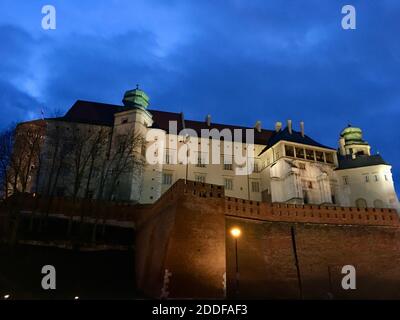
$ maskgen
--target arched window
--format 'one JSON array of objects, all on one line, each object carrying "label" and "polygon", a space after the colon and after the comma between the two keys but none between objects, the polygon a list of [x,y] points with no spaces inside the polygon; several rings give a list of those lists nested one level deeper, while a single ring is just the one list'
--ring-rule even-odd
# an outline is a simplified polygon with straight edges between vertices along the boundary
[{"label": "arched window", "polygon": [[374,200],[374,207],[377,208],[383,208],[384,206],[384,204],[382,200],[378,199],[375,199],[377,200]]},{"label": "arched window", "polygon": [[356,207],[359,208],[366,208],[367,206],[367,201],[365,199],[361,198],[360,198],[356,200]]}]

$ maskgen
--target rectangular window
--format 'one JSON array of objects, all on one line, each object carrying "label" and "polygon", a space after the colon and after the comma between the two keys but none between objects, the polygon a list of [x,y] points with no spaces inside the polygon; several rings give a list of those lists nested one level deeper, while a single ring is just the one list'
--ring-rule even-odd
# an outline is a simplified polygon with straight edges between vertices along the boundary
[{"label": "rectangular window", "polygon": [[168,150],[166,150],[165,153],[165,164],[169,164],[171,163],[170,159],[171,161],[170,157],[170,154]]},{"label": "rectangular window", "polygon": [[224,170],[233,170],[233,168],[232,164],[224,164]]},{"label": "rectangular window", "polygon": [[285,155],[289,157],[294,157],[294,147],[289,145],[285,145]]},{"label": "rectangular window", "polygon": [[348,178],[346,175],[344,178],[343,176],[343,181],[345,185],[348,185]]},{"label": "rectangular window", "polygon": [[296,157],[298,158],[302,158],[303,160],[305,157],[304,150],[305,149],[301,148],[296,147],[295,149],[296,153]]},{"label": "rectangular window", "polygon": [[367,182],[369,182],[369,177],[367,174],[365,177],[365,182],[369,183]]},{"label": "rectangular window", "polygon": [[254,164],[254,171],[255,173],[259,173],[260,171],[260,166],[258,161],[255,161]]},{"label": "rectangular window", "polygon": [[233,170],[232,160],[233,160],[231,156],[223,156],[224,166],[224,170]]},{"label": "rectangular window", "polygon": [[332,164],[334,163],[334,160],[333,153],[325,153],[325,158],[327,163]]},{"label": "rectangular window", "polygon": [[306,169],[306,167],[305,163],[299,163],[299,169],[304,170]]},{"label": "rectangular window", "polygon": [[323,152],[317,151],[315,152],[316,158],[316,160],[319,162],[324,162],[324,156]]},{"label": "rectangular window", "polygon": [[311,160],[315,161],[314,155],[314,151],[312,150],[306,149],[306,158],[307,160]]},{"label": "rectangular window", "polygon": [[252,181],[252,185],[251,183],[252,188],[252,192],[259,192],[260,188],[259,187],[259,182],[257,181]]},{"label": "rectangular window", "polygon": [[224,186],[226,190],[233,190],[233,180],[231,179],[224,179]]},{"label": "rectangular window", "polygon": [[205,159],[205,155],[200,153],[199,152],[197,158],[197,162],[196,166],[199,167],[204,167],[202,168],[206,167],[205,163],[206,163]]},{"label": "rectangular window", "polygon": [[165,185],[171,185],[172,183],[172,174],[163,173],[162,178],[162,184]]},{"label": "rectangular window", "polygon": [[197,175],[196,174],[195,179],[196,182],[205,183],[205,179],[206,180],[204,175]]},{"label": "rectangular window", "polygon": [[128,118],[122,118],[121,123],[121,124],[125,124],[128,123]]},{"label": "rectangular window", "polygon": [[388,181],[388,178],[386,174],[385,176],[384,176],[386,181]]}]

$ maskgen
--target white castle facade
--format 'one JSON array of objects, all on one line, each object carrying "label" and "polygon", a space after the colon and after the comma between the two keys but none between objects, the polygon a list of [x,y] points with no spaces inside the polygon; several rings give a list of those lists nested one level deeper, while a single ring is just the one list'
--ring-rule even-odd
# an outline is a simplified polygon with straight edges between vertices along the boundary
[{"label": "white castle facade", "polygon": [[[83,101],[77,101],[63,117],[41,120],[46,122],[48,132],[60,127],[69,127],[73,130],[103,130],[107,135],[106,152],[99,152],[93,162],[98,167],[83,168],[80,181],[83,187],[76,191],[78,196],[96,198],[98,194],[99,181],[105,161],[118,151],[118,138],[121,134],[132,131],[144,138],[147,142],[141,148],[135,147],[134,152],[143,158],[151,153],[160,161],[154,163],[144,160],[144,165],[139,171],[131,169],[119,175],[112,193],[112,199],[117,200],[139,202],[144,204],[155,202],[177,179],[183,179],[224,186],[226,196],[258,201],[304,204],[331,205],[399,209],[399,202],[396,194],[390,165],[386,163],[380,155],[372,155],[370,145],[362,138],[362,130],[350,126],[341,131],[338,148],[334,149],[323,145],[312,139],[304,133],[304,123],[300,123],[300,131],[295,131],[290,120],[284,128],[279,121],[272,130],[262,129],[259,120],[253,128],[214,123],[209,114],[204,121],[186,120],[183,114],[148,109],[148,96],[137,88],[125,93],[122,106]],[[56,183],[56,193],[60,196],[70,196],[73,192],[73,184],[67,169],[63,171]],[[242,154],[247,163],[252,163],[251,170],[245,174],[237,172],[244,164],[238,164],[232,159],[235,150]],[[35,188],[37,192],[42,192],[48,179],[51,155],[47,155],[47,164],[42,164],[42,172],[44,176]],[[54,148],[54,142],[45,137],[44,150]],[[242,136],[230,142],[228,136],[234,137],[234,130],[243,132]],[[202,135],[203,130],[220,134],[215,138]],[[246,139],[246,134],[250,129],[253,134],[253,140],[250,144]],[[189,163],[188,158],[196,160]],[[218,148],[211,148],[214,143]]]}]

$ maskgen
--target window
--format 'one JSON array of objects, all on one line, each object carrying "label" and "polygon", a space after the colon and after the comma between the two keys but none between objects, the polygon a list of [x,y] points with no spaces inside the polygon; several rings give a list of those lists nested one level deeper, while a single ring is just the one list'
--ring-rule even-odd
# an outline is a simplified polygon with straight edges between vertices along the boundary
[{"label": "window", "polygon": [[385,179],[385,181],[388,181],[388,179],[387,175],[384,175]]},{"label": "window", "polygon": [[128,123],[128,118],[122,118],[121,123],[121,124],[125,124]]},{"label": "window", "polygon": [[302,148],[297,148],[296,146],[295,150],[297,159],[298,158],[302,158],[303,159],[305,158],[304,149]]},{"label": "window", "polygon": [[226,190],[233,190],[233,180],[231,179],[224,179],[224,186]]},{"label": "window", "polygon": [[233,170],[233,168],[232,164],[224,164],[224,170]]},{"label": "window", "polygon": [[196,174],[195,179],[196,182],[205,183],[206,177],[203,175],[197,175]]},{"label": "window", "polygon": [[361,198],[360,198],[356,200],[356,207],[359,208],[365,208],[367,207],[367,203],[365,199]]},{"label": "window", "polygon": [[325,153],[325,158],[327,163],[332,164],[334,163],[333,153]]},{"label": "window", "polygon": [[233,170],[232,159],[232,157],[230,156],[225,156],[223,157],[224,161],[224,170]]},{"label": "window", "polygon": [[166,149],[165,154],[165,164],[171,164],[171,155],[168,149],[167,151]]},{"label": "window", "polygon": [[324,156],[323,152],[317,151],[315,152],[316,158],[316,160],[319,162],[324,162]]},{"label": "window", "polygon": [[376,182],[380,181],[379,180],[378,175],[375,175],[374,177]]},{"label": "window", "polygon": [[259,182],[257,181],[252,181],[252,185],[251,183],[252,188],[252,192],[259,192],[260,188],[259,187]]},{"label": "window", "polygon": [[369,177],[367,174],[365,177],[365,182],[368,183],[369,181]]},{"label": "window", "polygon": [[197,158],[197,162],[196,166],[199,167],[206,167],[205,162],[206,162],[205,159],[204,155],[200,153],[199,152]]},{"label": "window", "polygon": [[299,169],[304,170],[306,169],[306,167],[305,163],[299,163]]},{"label": "window", "polygon": [[162,179],[162,184],[165,185],[171,185],[172,183],[172,174],[164,173],[163,172]]},{"label": "window", "polygon": [[346,175],[344,178],[343,176],[343,181],[345,185],[348,185],[348,178]]},{"label": "window", "polygon": [[260,172],[260,168],[259,163],[260,162],[256,161],[254,163],[254,171],[255,173],[259,173]]},{"label": "window", "polygon": [[285,155],[289,157],[294,157],[294,147],[289,145],[285,145]]},{"label": "window", "polygon": [[374,207],[377,208],[383,208],[384,206],[384,204],[382,200],[378,199],[375,199],[377,200],[374,200]]},{"label": "window", "polygon": [[310,190],[311,189],[313,188],[313,185],[311,181],[308,181],[307,186]]},{"label": "window", "polygon": [[314,155],[314,151],[312,150],[306,149],[306,159],[309,160],[315,160]]}]

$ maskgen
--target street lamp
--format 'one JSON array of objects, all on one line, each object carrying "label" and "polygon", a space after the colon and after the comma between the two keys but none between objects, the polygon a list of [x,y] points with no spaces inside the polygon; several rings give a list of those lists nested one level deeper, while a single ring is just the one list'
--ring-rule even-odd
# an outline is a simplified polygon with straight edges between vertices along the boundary
[{"label": "street lamp", "polygon": [[239,276],[238,257],[238,238],[240,237],[241,233],[241,229],[237,227],[233,227],[230,231],[231,234],[235,241],[235,262],[236,278],[235,285],[236,297],[238,296],[239,290]]}]

